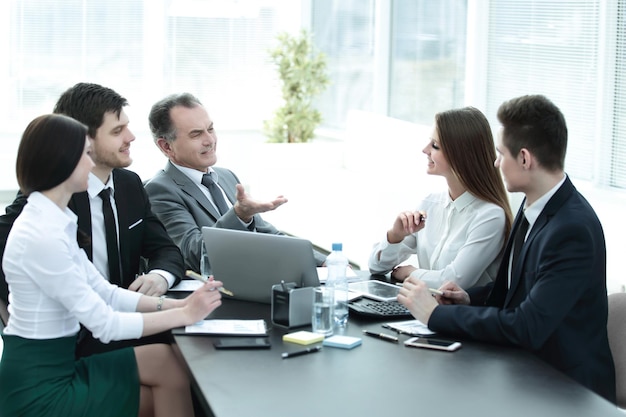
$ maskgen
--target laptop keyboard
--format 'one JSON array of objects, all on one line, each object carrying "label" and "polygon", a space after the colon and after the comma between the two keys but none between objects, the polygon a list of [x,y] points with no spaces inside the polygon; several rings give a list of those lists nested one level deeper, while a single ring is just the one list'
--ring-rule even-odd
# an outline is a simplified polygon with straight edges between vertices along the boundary
[{"label": "laptop keyboard", "polygon": [[351,302],[349,305],[350,310],[357,314],[370,316],[383,317],[404,317],[411,316],[409,310],[397,301],[391,301],[385,302],[370,300],[364,298]]}]

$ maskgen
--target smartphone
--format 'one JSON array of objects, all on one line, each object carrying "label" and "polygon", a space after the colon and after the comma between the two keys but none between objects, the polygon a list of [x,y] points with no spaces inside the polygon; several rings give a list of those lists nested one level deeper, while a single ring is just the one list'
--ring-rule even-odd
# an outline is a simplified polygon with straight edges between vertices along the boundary
[{"label": "smartphone", "polygon": [[272,347],[268,337],[225,337],[214,340],[213,344],[216,349],[266,349]]},{"label": "smartphone", "polygon": [[414,347],[448,351],[450,352],[458,350],[462,346],[460,342],[440,339],[427,338],[421,337],[413,337],[404,342],[404,345],[408,347]]}]

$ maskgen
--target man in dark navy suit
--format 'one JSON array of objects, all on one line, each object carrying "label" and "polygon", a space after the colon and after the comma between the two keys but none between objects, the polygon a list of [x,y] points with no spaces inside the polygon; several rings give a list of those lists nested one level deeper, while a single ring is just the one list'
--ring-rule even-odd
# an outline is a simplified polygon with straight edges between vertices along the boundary
[{"label": "man in dark navy suit", "polygon": [[487,286],[464,291],[453,283],[446,283],[441,288],[444,294],[433,299],[423,282],[413,279],[405,281],[398,298],[416,318],[426,323],[431,330],[454,337],[522,347],[610,401],[615,402],[616,392],[614,365],[608,342],[607,327],[606,252],[603,230],[594,210],[577,190],[563,171],[567,144],[567,129],[563,115],[557,107],[544,96],[535,95],[516,98],[503,103],[498,110],[498,119],[502,125],[497,146],[499,156],[495,163],[500,168],[509,192],[524,192],[525,199],[516,217],[495,282]]},{"label": "man in dark navy suit", "polygon": [[[127,100],[111,89],[95,84],[79,83],[65,91],[55,105],[54,112],[70,116],[86,125],[92,144],[91,157],[96,164],[89,178],[88,191],[74,195],[68,206],[78,215],[79,243],[96,267],[105,278],[122,287],[149,295],[161,295],[180,280],[184,272],[183,258],[177,246],[173,243],[162,224],[152,212],[149,200],[138,175],[126,169],[132,161],[129,150],[131,142],[136,138],[128,128],[129,120],[124,110]],[[134,341],[121,341],[106,345],[94,340],[88,335],[80,341],[77,350],[77,355],[86,355],[108,350],[127,344],[135,345],[145,343],[171,341],[169,333]],[[14,221],[26,203],[26,198],[19,193],[16,199],[6,210],[6,214],[0,217],[0,240],[3,252],[7,236]],[[117,232],[113,245],[107,246],[112,233],[106,234],[104,210],[106,204],[110,204]],[[6,302],[8,291],[2,273],[0,295]],[[109,255],[116,242],[118,247],[114,262]],[[109,195],[100,196],[103,189],[110,189]]]}]

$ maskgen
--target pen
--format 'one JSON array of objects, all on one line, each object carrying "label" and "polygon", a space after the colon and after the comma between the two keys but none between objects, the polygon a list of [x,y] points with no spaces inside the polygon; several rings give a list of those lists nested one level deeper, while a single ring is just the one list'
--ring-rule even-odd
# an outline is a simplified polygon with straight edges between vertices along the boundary
[{"label": "pen", "polygon": [[317,346],[311,347],[300,351],[292,352],[285,352],[281,354],[283,360],[284,359],[299,356],[320,351],[322,348],[321,344]]},{"label": "pen", "polygon": [[429,288],[429,290],[433,295],[437,295],[442,296],[443,294],[443,292],[437,289],[431,288]]},{"label": "pen", "polygon": [[402,330],[393,328],[387,324],[383,324],[382,327],[393,331],[399,334],[403,334],[411,336],[415,336],[416,335],[411,332],[409,332]]},{"label": "pen", "polygon": [[397,343],[399,339],[395,336],[384,333],[378,333],[366,330],[363,330],[363,333],[369,336],[378,338],[382,340],[388,341],[393,343]]},{"label": "pen", "polygon": [[[187,270],[185,275],[195,279],[203,282],[207,282],[207,278],[206,278],[192,270]],[[234,296],[234,293],[222,287],[218,287],[218,291],[222,293],[230,296]]]}]

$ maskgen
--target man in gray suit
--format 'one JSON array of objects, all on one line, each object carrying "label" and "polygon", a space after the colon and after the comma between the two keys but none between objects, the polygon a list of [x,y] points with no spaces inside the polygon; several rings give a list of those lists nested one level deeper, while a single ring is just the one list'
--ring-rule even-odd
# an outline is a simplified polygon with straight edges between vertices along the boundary
[{"label": "man in gray suit", "polygon": [[[149,115],[150,128],[156,145],[169,160],[165,168],[144,185],[151,201],[153,211],[165,226],[169,234],[183,254],[187,268],[199,271],[202,239],[201,228],[205,226],[264,233],[280,234],[279,230],[269,223],[264,221],[259,214],[275,209],[288,201],[282,195],[272,201],[262,202],[252,199],[248,196],[236,175],[228,169],[215,167],[217,139],[213,126],[213,122],[201,102],[189,93],[171,95],[154,104]],[[326,257],[316,251],[315,256],[318,265],[322,265]]]}]

